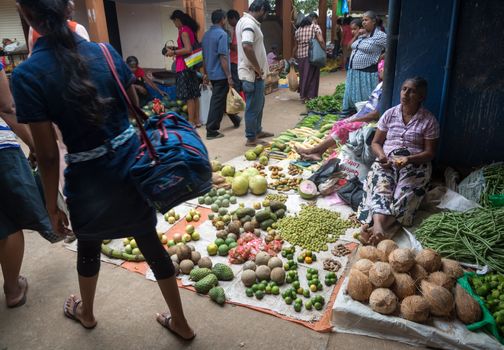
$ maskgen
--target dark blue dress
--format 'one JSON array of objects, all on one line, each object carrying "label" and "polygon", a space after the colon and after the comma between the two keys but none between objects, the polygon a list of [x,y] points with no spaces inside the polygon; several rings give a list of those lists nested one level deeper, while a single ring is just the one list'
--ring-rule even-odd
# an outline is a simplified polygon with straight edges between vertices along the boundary
[{"label": "dark blue dress", "polygon": [[[97,126],[78,112],[79,106],[68,104],[61,98],[66,87],[64,73],[47,40],[43,37],[38,40],[30,58],[14,70],[12,78],[13,91],[19,123],[32,123],[46,121],[54,122],[60,129],[69,153],[85,152],[100,146],[120,134],[129,127],[127,106],[113,77],[110,72],[102,52],[97,43],[90,43],[75,35],[79,54],[85,59],[90,79],[101,97],[114,99],[107,111],[103,125]],[[138,236],[154,232],[156,223],[156,214],[138,192],[129,174],[129,169],[136,159],[140,142],[136,135],[114,151],[96,159],[68,165],[65,171],[65,188],[72,226],[77,238],[82,240],[97,239],[110,239],[128,236]],[[127,88],[134,80],[132,73],[116,51],[108,45],[123,85]]]}]

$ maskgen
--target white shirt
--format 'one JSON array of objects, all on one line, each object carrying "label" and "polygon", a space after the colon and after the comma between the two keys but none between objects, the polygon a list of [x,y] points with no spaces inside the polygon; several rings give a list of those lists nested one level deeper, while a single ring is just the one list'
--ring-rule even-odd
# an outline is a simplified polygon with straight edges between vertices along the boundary
[{"label": "white shirt", "polygon": [[[75,33],[83,38],[87,41],[89,42],[90,41],[90,37],[85,27],[80,24],[77,23],[75,27]],[[34,45],[33,36],[33,28],[31,27],[29,28],[28,41],[28,46],[30,54],[31,54]]]},{"label": "white shirt", "polygon": [[264,38],[260,24],[254,17],[247,13],[245,13],[236,25],[236,32],[238,47],[238,73],[240,80],[245,80],[251,82],[255,82],[255,78],[256,76],[254,68],[244,53],[243,44],[252,44],[256,58],[263,73],[262,79],[265,79],[269,73],[269,68],[266,51],[264,44]]}]

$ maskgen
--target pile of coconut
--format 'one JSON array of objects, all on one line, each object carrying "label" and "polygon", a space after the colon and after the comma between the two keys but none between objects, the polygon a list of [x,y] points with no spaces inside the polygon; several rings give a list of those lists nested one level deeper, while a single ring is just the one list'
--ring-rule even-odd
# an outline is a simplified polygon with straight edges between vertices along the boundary
[{"label": "pile of coconut", "polygon": [[358,255],[359,259],[352,267],[349,277],[347,292],[354,300],[362,302],[369,302],[370,307],[376,312],[386,315],[397,315],[410,321],[422,323],[427,321],[431,315],[441,317],[452,317],[456,315],[464,324],[470,324],[481,320],[482,314],[480,305],[455,281],[465,273],[458,262],[448,259],[442,259],[438,253],[431,249],[425,249],[417,253],[410,249],[399,248],[393,240],[384,240],[375,247],[371,246],[364,246],[359,249]]}]

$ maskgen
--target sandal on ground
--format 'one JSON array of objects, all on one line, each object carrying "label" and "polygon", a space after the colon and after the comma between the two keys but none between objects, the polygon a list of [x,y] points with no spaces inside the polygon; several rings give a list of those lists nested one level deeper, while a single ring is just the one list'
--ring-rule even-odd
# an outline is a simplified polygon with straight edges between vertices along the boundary
[{"label": "sandal on ground", "polygon": [[[21,306],[25,304],[27,299],[28,283],[26,278],[22,276],[19,276],[18,279],[18,285],[21,280],[25,284],[24,291],[22,287],[22,298],[17,302],[13,304],[10,304],[6,302],[7,307],[10,308],[16,308]],[[4,285],[4,294],[6,295],[6,299],[7,299],[7,295],[6,290]]]},{"label": "sandal on ground", "polygon": [[187,338],[184,337],[171,328],[170,322],[172,318],[169,314],[165,313],[163,314],[158,314],[156,319],[159,324],[160,324],[169,331],[180,339],[184,341],[191,341],[196,337],[196,333],[193,332],[193,334],[191,337]]},{"label": "sandal on ground", "polygon": [[[75,321],[79,323],[86,329],[93,329],[96,327],[97,323],[96,321],[93,326],[87,326],[83,324],[81,320],[76,317],[77,308],[80,303],[82,303],[82,299],[77,299],[72,295],[66,299],[63,307],[64,315],[70,319]],[[67,305],[69,305],[72,300],[74,302],[71,313]]]}]

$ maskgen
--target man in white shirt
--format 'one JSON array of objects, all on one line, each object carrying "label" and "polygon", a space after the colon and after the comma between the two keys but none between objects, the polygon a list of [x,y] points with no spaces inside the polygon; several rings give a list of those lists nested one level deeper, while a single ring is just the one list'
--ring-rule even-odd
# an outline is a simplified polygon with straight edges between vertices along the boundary
[{"label": "man in white shirt", "polygon": [[269,72],[269,67],[264,42],[264,38],[261,28],[261,23],[266,17],[271,8],[271,6],[268,0],[256,0],[249,6],[249,12],[244,14],[238,22],[236,26],[236,32],[238,47],[238,73],[239,77],[242,82],[242,88],[246,95],[245,128],[247,141],[246,146],[253,147],[259,144],[265,144],[267,143],[259,139],[275,136],[262,130],[262,119],[265,100],[264,92],[265,88],[265,79]]}]

